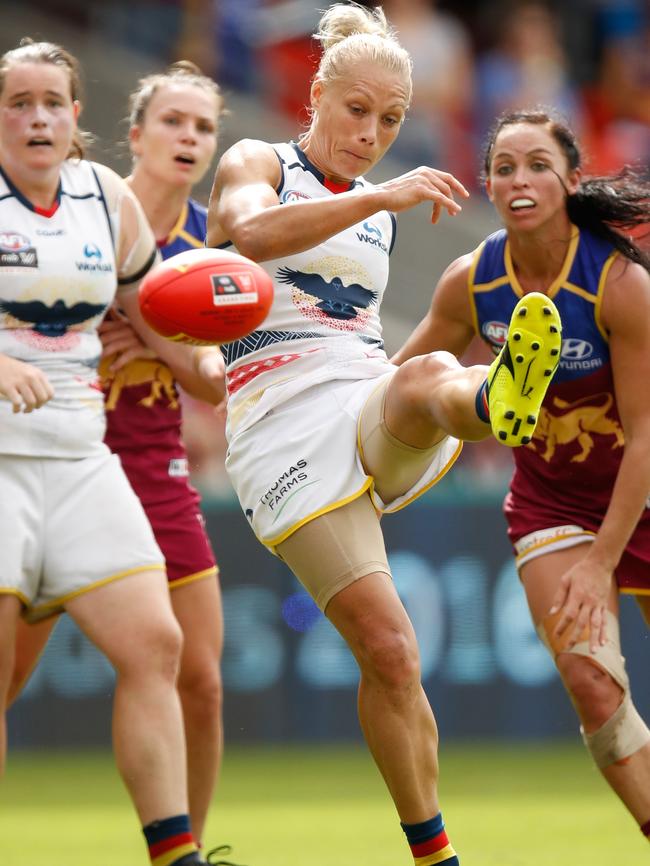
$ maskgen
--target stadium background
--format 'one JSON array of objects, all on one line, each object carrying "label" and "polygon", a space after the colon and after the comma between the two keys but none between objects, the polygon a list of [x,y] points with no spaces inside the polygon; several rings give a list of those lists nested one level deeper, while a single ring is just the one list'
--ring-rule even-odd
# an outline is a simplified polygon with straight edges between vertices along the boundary
[{"label": "stadium background", "polygon": [[[422,653],[424,681],[445,740],[492,737],[503,740],[577,738],[575,717],[531,625],[505,537],[500,505],[508,479],[509,455],[497,445],[466,447],[461,465],[424,500],[384,522],[395,580],[416,625]],[[299,132],[296,110],[306,96],[310,67],[302,58],[315,52],[308,39],[322,4],[252,0],[141,2],[56,0],[3,2],[0,52],[9,49],[24,35],[61,42],[83,61],[86,95],[82,124],[97,136],[93,155],[125,174],[128,170],[125,134],[126,97],[139,77],[183,56],[194,59],[223,84],[229,113],[224,119],[219,152],[244,135],[280,141]],[[226,738],[228,743],[345,742],[360,740],[355,711],[356,670],[349,653],[285,568],[256,543],[221,472],[222,440],[216,420],[190,403],[188,433],[196,482],[203,490],[207,523],[221,567],[226,627],[224,661]],[[440,154],[462,160],[454,168],[475,193],[460,219],[443,221],[431,236],[424,208],[400,217],[390,291],[384,304],[388,350],[394,349],[426,310],[431,289],[446,264],[497,226],[478,184],[481,113],[488,97],[479,92],[499,46],[499,31],[526,3],[467,2],[422,4],[428,25],[445,30],[469,51],[471,78],[469,101],[464,111],[419,109],[420,129],[375,172],[380,179],[409,168],[419,147],[426,157],[428,128]],[[625,0],[575,0],[570,4],[533,4],[549,12],[554,34],[537,79],[556,88],[535,94],[559,99],[589,144],[592,169],[607,168],[621,158],[648,164],[648,105],[617,105],[608,77],[617,51],[650,33],[647,4]],[[28,688],[9,715],[11,748],[109,746],[112,673],[106,662],[63,617]],[[648,635],[632,602],[623,600],[624,647],[639,710],[650,718],[647,672]],[[650,78],[647,67],[634,71],[646,102],[650,102]],[[206,200],[210,190],[207,182],[197,196]]]}]

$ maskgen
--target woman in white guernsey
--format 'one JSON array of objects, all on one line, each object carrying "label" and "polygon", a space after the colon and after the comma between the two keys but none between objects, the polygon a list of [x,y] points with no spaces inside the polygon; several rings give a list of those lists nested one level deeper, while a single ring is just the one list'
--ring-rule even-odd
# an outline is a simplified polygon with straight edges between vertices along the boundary
[{"label": "woman in white guernsey", "polygon": [[[142,824],[152,862],[168,865],[202,863],[189,827],[182,715],[175,686],[182,640],[171,608],[162,557],[140,504],[115,457],[104,444],[104,406],[96,375],[101,346],[96,330],[118,289],[121,304],[150,346],[173,367],[176,378],[195,393],[218,400],[220,364],[206,353],[200,376],[194,368],[190,350],[156,337],[141,320],[135,288],[157,259],[155,242],[141,209],[127,185],[109,168],[83,160],[83,139],[77,128],[79,80],[77,61],[58,45],[26,41],[0,58],[0,399],[0,548],[0,696],[4,706],[13,659],[16,625],[21,614],[33,622],[65,610],[111,662],[117,673],[113,725],[116,760]],[[6,741],[3,711],[0,738],[0,764],[4,764]]]},{"label": "woman in white guernsey", "polygon": [[461,439],[480,439],[491,433],[484,396],[488,379],[490,421],[500,439],[511,446],[528,442],[559,345],[559,323],[552,305],[538,299],[522,312],[530,328],[516,338],[527,347],[516,355],[530,372],[527,384],[534,393],[523,414],[516,373],[506,372],[509,347],[491,367],[462,368],[452,356],[440,352],[415,359],[398,369],[388,362],[383,346],[378,307],[388,279],[388,260],[394,238],[394,213],[431,201],[434,224],[443,210],[454,216],[461,210],[454,197],[467,195],[461,183],[449,174],[425,166],[374,187],[361,177],[377,164],[397,136],[411,97],[411,59],[389,31],[381,8],[369,11],[355,4],[335,4],[323,15],[317,35],[325,49],[311,88],[311,124],[298,143],[273,145],[248,139],[233,146],[219,163],[208,218],[208,246],[229,246],[262,264],[276,284],[273,306],[261,329],[223,348],[227,366],[229,451],[226,466],[257,537],[288,564],[348,643],[360,667],[359,714],[364,735],[388,787],[418,866],[457,866],[458,859],[446,835],[437,801],[437,725],[420,681],[418,650],[412,626],[392,584],[378,514],[399,509],[436,482],[457,458]]}]

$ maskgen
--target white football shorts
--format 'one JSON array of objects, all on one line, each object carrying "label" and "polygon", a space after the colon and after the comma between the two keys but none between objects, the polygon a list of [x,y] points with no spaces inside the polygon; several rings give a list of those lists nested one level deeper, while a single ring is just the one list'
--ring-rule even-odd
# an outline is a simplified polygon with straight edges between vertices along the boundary
[{"label": "white football shorts", "polygon": [[111,581],[142,571],[164,569],[164,560],[145,514],[122,469],[119,459],[106,448],[96,456],[74,459],[0,455],[0,546],[2,553],[0,564],[0,592],[16,594],[26,607],[25,617],[30,621],[36,621],[61,611],[69,600],[80,594]]},{"label": "white football shorts", "polygon": [[365,471],[360,454],[358,427],[360,414],[370,395],[394,374],[395,368],[382,376],[368,379],[327,381],[313,386],[272,408],[261,419],[232,438],[228,451],[226,467],[243,509],[260,541],[272,550],[301,526],[318,516],[346,504],[368,490],[375,506],[382,513],[389,513],[403,507],[434,484],[457,458],[461,445],[452,436],[442,440],[426,470],[412,488],[392,502],[384,503],[374,491],[372,477]]}]

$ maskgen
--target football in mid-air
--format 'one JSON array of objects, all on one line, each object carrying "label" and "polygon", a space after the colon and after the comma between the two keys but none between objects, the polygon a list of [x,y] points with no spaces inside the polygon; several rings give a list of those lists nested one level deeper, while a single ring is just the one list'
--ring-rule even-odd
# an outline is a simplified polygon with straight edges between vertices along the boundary
[{"label": "football in mid-air", "polygon": [[211,345],[225,343],[241,338],[256,329],[266,317],[273,299],[273,281],[261,266],[248,258],[232,252],[218,249],[199,248],[180,253],[155,266],[144,278],[139,289],[140,309],[145,320],[157,333],[174,341],[195,345]]}]

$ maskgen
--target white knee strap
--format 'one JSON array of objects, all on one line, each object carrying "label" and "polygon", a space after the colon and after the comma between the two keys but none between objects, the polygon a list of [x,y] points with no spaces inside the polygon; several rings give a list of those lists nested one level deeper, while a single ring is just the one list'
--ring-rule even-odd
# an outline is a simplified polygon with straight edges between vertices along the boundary
[{"label": "white knee strap", "polygon": [[601,769],[616,764],[623,764],[630,757],[650,741],[650,732],[635,707],[633,703],[629,692],[625,692],[622,703],[611,717],[595,732],[588,734],[581,728],[582,737],[596,764]]},{"label": "white knee strap", "polygon": [[552,636],[552,628],[556,619],[546,618],[538,627],[538,634],[555,658],[559,652],[566,652],[585,657],[609,675],[623,690],[623,700],[613,715],[595,732],[588,734],[581,729],[583,739],[597,766],[602,769],[616,763],[622,763],[650,741],[650,731],[634,706],[630,695],[629,680],[625,668],[625,660],[621,653],[619,624],[617,618],[608,610],[606,616],[607,643],[603,646],[599,646],[593,654],[590,650],[588,640],[584,639],[570,649],[563,648],[562,639],[558,640]]}]

